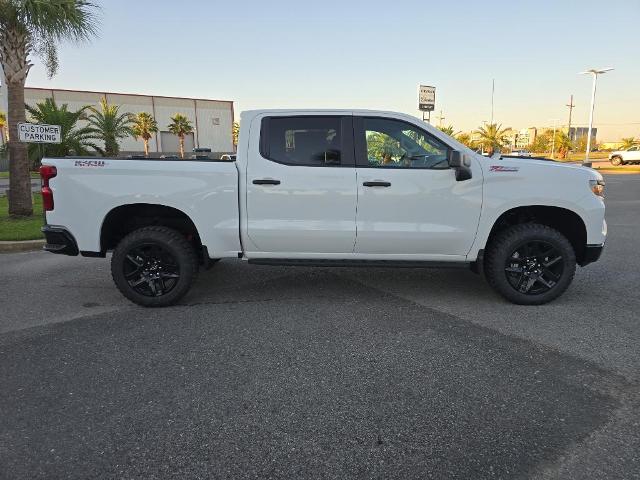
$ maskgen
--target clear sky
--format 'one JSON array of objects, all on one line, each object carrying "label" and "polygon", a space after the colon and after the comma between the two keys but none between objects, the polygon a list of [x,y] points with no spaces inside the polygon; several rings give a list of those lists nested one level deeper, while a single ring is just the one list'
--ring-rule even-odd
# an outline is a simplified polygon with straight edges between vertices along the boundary
[{"label": "clear sky", "polygon": [[446,123],[460,130],[474,129],[491,115],[491,80],[495,78],[495,120],[504,126],[521,127],[567,124],[569,95],[574,94],[573,124],[587,124],[592,79],[576,73],[592,67],[615,67],[614,71],[599,78],[594,125],[599,128],[598,140],[615,140],[622,136],[640,136],[640,0],[472,1],[433,1],[263,0],[219,1],[193,0],[96,0],[101,5],[99,38],[87,44],[62,46],[59,75],[49,80],[37,58],[26,85],[30,86],[110,91],[235,100],[236,111],[265,107],[373,108],[401,111],[417,115],[417,84],[436,85],[436,116],[442,109]]}]

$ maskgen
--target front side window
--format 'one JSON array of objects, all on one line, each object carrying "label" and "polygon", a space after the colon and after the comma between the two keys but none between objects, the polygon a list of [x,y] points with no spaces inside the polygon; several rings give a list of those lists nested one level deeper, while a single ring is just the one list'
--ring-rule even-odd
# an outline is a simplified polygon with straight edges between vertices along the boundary
[{"label": "front side window", "polygon": [[366,156],[369,167],[395,168],[415,168],[444,169],[449,168],[448,159],[449,147],[439,140],[420,129],[408,123],[397,120],[381,118],[363,118],[363,125],[366,147]]},{"label": "front side window", "polygon": [[341,117],[268,117],[263,120],[261,131],[261,153],[264,157],[277,162],[290,165],[311,166],[340,166],[342,162],[342,152]]}]

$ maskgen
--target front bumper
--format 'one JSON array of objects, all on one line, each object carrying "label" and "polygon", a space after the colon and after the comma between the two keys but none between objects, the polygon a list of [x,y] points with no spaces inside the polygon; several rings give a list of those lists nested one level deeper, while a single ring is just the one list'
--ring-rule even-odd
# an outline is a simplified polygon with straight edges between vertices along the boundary
[{"label": "front bumper", "polygon": [[600,257],[604,248],[604,244],[597,245],[586,245],[585,248],[584,255],[582,261],[578,264],[581,266],[585,266],[598,260]]},{"label": "front bumper", "polygon": [[77,244],[71,233],[63,227],[44,225],[41,230],[45,236],[46,242],[43,249],[52,253],[74,256],[78,255],[79,252]]}]

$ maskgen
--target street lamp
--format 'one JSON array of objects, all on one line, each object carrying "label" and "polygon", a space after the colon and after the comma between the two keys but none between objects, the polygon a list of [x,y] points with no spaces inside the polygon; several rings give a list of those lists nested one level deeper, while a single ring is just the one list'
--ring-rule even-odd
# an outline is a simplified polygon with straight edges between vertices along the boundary
[{"label": "street lamp", "polygon": [[555,145],[556,131],[556,127],[558,119],[554,119],[549,119],[553,121],[553,129],[552,142],[551,159],[554,159],[555,151]]},{"label": "street lamp", "polygon": [[593,78],[592,91],[591,104],[588,133],[586,153],[585,159],[583,163],[584,166],[591,167],[591,162],[589,161],[589,157],[591,145],[591,141],[593,120],[594,105],[595,101],[596,87],[597,77],[599,74],[603,74],[614,69],[611,67],[600,69],[592,69],[579,73],[582,74],[591,74]]}]

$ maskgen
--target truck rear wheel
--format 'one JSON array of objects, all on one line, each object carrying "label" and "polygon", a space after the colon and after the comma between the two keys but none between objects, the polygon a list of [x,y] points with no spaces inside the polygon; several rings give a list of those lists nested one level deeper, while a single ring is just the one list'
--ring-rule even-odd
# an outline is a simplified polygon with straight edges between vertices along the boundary
[{"label": "truck rear wheel", "polygon": [[135,230],[122,239],[114,250],[111,262],[112,277],[117,287],[123,295],[136,304],[147,307],[162,307],[174,304],[187,293],[197,275],[198,263],[194,248],[182,234],[170,228],[159,226],[151,226]]},{"label": "truck rear wheel", "polygon": [[536,305],[548,303],[559,296],[568,288],[575,274],[576,264],[575,252],[566,237],[556,230],[547,226],[538,224],[520,224],[508,228],[498,233],[488,246],[485,258],[485,275],[489,284],[501,295],[512,303],[527,305]]}]

